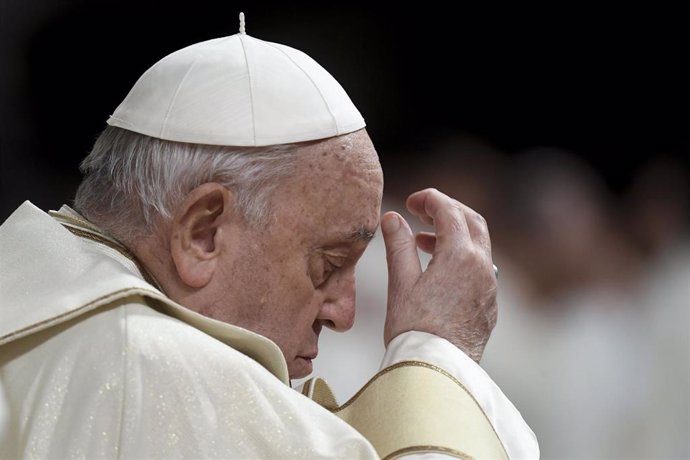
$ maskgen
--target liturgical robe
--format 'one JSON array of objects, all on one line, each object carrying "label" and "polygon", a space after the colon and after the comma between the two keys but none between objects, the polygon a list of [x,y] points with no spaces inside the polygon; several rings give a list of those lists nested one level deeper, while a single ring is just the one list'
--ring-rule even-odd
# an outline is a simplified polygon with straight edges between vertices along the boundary
[{"label": "liturgical robe", "polygon": [[422,332],[408,332],[394,339],[387,349],[381,371],[350,401],[339,407],[322,381],[310,380],[301,392],[290,388],[285,361],[275,343],[252,332],[199,315],[167,298],[127,249],[67,207],[49,216],[27,201],[0,228],[0,458],[365,458],[445,455],[462,458],[539,458],[537,439],[512,404],[477,364],[444,339]]}]

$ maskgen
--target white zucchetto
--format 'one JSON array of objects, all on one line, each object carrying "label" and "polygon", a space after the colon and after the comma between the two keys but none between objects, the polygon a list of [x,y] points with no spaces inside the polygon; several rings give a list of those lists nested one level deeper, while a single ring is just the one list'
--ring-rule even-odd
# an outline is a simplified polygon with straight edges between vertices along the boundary
[{"label": "white zucchetto", "polygon": [[160,60],[143,74],[107,122],[107,124],[161,139],[202,144],[240,146],[260,146],[307,141],[331,137],[356,131],[366,126],[364,120],[340,84],[322,67],[305,53],[287,46],[258,39],[242,33],[231,36],[204,41],[176,51]]}]

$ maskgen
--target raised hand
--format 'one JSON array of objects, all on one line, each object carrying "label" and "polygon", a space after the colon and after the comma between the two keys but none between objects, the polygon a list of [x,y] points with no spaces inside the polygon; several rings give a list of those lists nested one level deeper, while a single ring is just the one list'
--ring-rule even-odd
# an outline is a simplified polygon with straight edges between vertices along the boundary
[{"label": "raised hand", "polygon": [[[432,333],[448,340],[477,362],[481,359],[482,353],[497,319],[497,284],[491,256],[491,245],[486,222],[481,215],[461,203],[434,189],[425,189],[411,195],[407,201],[408,210],[423,222],[435,227],[435,233],[424,232],[414,236],[407,222],[398,213],[390,212],[383,215],[382,228],[386,247],[389,277],[387,314],[384,335],[385,344],[401,333],[414,330]],[[416,247],[434,255],[426,270],[422,271]]]}]

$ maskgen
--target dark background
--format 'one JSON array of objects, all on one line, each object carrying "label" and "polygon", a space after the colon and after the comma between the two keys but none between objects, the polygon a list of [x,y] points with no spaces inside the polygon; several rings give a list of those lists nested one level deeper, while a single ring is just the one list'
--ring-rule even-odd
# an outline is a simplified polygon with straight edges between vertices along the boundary
[{"label": "dark background", "polygon": [[509,155],[531,147],[554,146],[574,152],[597,170],[614,193],[624,190],[633,174],[653,156],[664,155],[687,162],[690,137],[688,130],[688,33],[681,12],[659,6],[607,8],[575,5],[552,7],[490,5],[448,7],[425,2],[412,7],[371,5],[366,3],[244,2],[40,1],[0,0],[0,222],[26,198],[43,208],[55,208],[71,199],[79,179],[78,166],[108,118],[142,72],[164,55],[194,42],[237,33],[239,10],[246,13],[248,34],[304,50],[337,78],[363,114],[389,177],[396,178],[396,172],[425,161],[425,151],[438,139],[461,132],[479,136]]}]

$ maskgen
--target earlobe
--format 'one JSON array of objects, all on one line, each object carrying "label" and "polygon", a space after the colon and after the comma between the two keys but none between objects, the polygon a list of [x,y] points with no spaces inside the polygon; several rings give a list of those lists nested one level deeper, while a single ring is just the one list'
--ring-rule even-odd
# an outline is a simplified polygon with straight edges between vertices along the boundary
[{"label": "earlobe", "polygon": [[180,206],[177,213],[173,219],[170,237],[170,249],[173,261],[179,277],[188,286],[194,288],[201,288],[210,282],[216,269],[222,246],[220,242],[223,237],[223,227],[232,219],[234,212],[234,203],[232,193],[220,184],[214,183],[207,183],[200,186],[191,191]]}]

